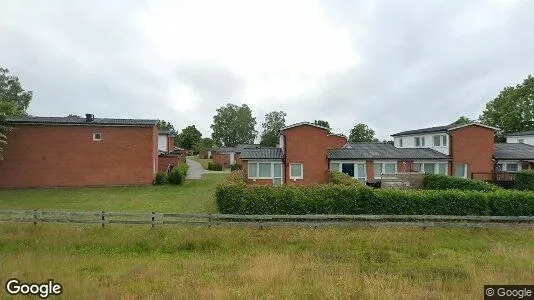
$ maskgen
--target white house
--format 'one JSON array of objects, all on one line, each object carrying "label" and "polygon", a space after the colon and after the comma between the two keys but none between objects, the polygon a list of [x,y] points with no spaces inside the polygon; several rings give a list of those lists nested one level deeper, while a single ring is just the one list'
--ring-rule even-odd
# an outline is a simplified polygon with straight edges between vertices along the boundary
[{"label": "white house", "polygon": [[449,136],[447,133],[448,130],[455,127],[457,125],[445,125],[447,126],[442,126],[419,129],[400,132],[392,135],[394,139],[394,146],[398,148],[429,148],[435,150],[449,156]]},{"label": "white house", "polygon": [[530,131],[525,131],[521,132],[511,133],[506,136],[506,143],[522,143],[532,145],[534,145],[534,130]]}]

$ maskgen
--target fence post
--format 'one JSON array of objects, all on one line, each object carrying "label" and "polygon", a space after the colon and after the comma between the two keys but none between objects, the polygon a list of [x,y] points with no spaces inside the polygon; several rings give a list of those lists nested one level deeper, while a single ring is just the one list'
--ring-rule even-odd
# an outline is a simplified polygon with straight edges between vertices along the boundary
[{"label": "fence post", "polygon": [[35,227],[37,223],[37,210],[33,210],[33,218],[34,220],[33,223]]},{"label": "fence post", "polygon": [[209,214],[208,223],[208,228],[211,228],[211,220],[212,222],[211,214]]},{"label": "fence post", "polygon": [[104,228],[105,226],[105,212],[103,211],[101,211],[101,227]]},{"label": "fence post", "polygon": [[152,212],[151,220],[152,224],[151,222],[151,227],[154,228],[155,226],[155,212]]}]

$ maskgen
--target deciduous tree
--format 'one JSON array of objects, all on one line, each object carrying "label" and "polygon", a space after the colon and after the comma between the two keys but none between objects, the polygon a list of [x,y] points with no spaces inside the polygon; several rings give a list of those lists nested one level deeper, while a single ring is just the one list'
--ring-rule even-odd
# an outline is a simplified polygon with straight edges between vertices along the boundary
[{"label": "deciduous tree", "polygon": [[279,140],[279,130],[285,126],[285,121],[286,113],[282,111],[272,111],[265,115],[265,121],[266,122],[262,123],[263,131],[261,137],[260,145],[270,147],[275,147]]},{"label": "deciduous tree", "polygon": [[233,147],[239,144],[252,144],[257,136],[257,132],[255,129],[256,119],[252,117],[252,110],[245,104],[239,106],[232,104],[228,104],[225,106],[221,107],[216,110],[217,114],[213,118],[213,124],[209,127],[213,130],[212,137],[216,145],[219,146]]},{"label": "deciduous tree", "polygon": [[190,150],[191,149],[193,149],[193,147],[197,142],[201,140],[202,136],[201,132],[196,129],[195,125],[191,125],[184,128],[181,132],[181,133],[176,136],[176,142],[179,147]]},{"label": "deciduous tree", "polygon": [[367,125],[360,123],[356,125],[355,125],[351,131],[349,137],[349,141],[354,142],[377,142],[378,140],[375,136],[375,131],[370,128]]},{"label": "deciduous tree", "polygon": [[328,121],[322,120],[316,120],[313,122],[316,126],[317,125],[324,127],[328,129],[328,133],[332,132],[331,131],[331,128]]}]

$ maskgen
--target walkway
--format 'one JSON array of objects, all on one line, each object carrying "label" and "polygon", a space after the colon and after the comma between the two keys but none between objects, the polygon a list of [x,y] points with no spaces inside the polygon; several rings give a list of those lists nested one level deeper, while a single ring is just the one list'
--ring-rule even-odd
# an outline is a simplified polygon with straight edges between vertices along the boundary
[{"label": "walkway", "polygon": [[201,174],[203,173],[203,169],[200,163],[199,163],[188,157],[186,159],[187,166],[188,164],[188,169],[186,179],[201,179]]}]

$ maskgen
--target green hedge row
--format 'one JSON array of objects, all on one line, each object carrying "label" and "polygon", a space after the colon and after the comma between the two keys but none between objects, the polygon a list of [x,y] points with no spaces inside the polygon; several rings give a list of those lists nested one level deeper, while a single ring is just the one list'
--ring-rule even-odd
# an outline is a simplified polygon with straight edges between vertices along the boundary
[{"label": "green hedge row", "polygon": [[442,190],[455,189],[460,190],[483,191],[493,191],[502,190],[502,188],[487,182],[469,179],[460,178],[451,176],[432,174],[425,174],[424,181],[424,189],[431,190]]},{"label": "green hedge row", "polygon": [[520,190],[534,190],[534,170],[525,170],[516,174],[515,182],[514,184],[514,188]]},{"label": "green hedge row", "polygon": [[226,214],[290,214],[294,215],[307,214],[365,214],[380,215],[384,214],[399,215],[474,215],[529,216],[534,215],[534,192],[527,192],[500,190],[495,192],[479,191],[439,190],[412,190],[372,189],[367,187],[352,185],[340,185],[330,184],[306,186],[267,186],[247,185],[241,182],[228,180],[218,185],[216,191],[216,201],[219,211]]},{"label": "green hedge row", "polygon": [[188,166],[185,164],[180,164],[180,165],[171,169],[167,174],[164,172],[160,171],[156,173],[154,180],[154,184],[156,185],[160,185],[168,183],[175,185],[182,185],[185,180],[187,174]]},{"label": "green hedge row", "polygon": [[221,171],[223,170],[223,166],[222,164],[209,162],[208,165],[208,170],[217,171]]}]

